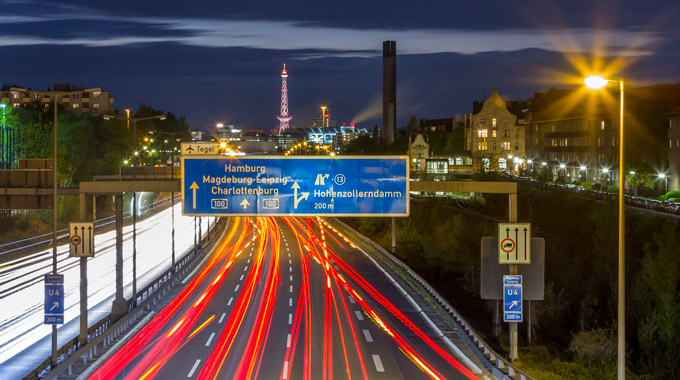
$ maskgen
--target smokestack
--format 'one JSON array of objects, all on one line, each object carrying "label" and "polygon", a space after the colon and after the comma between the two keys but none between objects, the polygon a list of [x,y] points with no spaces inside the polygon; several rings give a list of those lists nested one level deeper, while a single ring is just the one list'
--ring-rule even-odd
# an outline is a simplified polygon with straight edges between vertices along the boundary
[{"label": "smokestack", "polygon": [[396,131],[396,41],[383,41],[383,123],[381,133],[381,137],[385,142],[390,143],[394,142]]}]

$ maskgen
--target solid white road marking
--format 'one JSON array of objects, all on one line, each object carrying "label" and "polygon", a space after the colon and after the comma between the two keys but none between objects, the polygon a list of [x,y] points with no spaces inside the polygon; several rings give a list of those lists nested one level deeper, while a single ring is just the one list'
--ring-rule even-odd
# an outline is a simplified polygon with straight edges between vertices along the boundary
[{"label": "solid white road marking", "polygon": [[357,310],[355,310],[355,314],[358,320],[364,320],[363,316],[361,312]]},{"label": "solid white road marking", "polygon": [[226,313],[222,313],[222,314],[218,322],[218,323],[222,323],[226,315]]},{"label": "solid white road marking", "polygon": [[229,302],[228,300],[227,306],[230,306],[233,300],[233,297],[230,297]]},{"label": "solid white road marking", "polygon": [[194,373],[201,361],[200,359],[197,359],[195,363],[190,371],[187,376],[188,378],[193,376]]},{"label": "solid white road marking", "polygon": [[372,356],[377,372],[385,372],[384,368],[379,355],[375,354],[372,355]]},{"label": "solid white road marking", "polygon": [[211,342],[215,335],[214,331],[209,337],[205,345],[206,347],[210,345]]},{"label": "solid white road marking", "polygon": [[365,338],[367,342],[373,342],[373,340],[369,330],[364,329],[362,330]]}]

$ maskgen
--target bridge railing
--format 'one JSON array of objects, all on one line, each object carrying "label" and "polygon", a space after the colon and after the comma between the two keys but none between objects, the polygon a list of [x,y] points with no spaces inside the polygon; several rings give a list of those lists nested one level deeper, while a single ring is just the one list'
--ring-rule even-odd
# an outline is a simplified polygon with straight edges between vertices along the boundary
[{"label": "bridge railing", "polygon": [[369,245],[379,252],[394,265],[402,269],[410,278],[416,282],[456,321],[467,335],[470,340],[497,371],[494,371],[493,376],[499,379],[534,380],[535,379],[518,369],[496,352],[481,338],[477,334],[468,322],[425,280],[399,259],[386,250],[346,224],[338,219],[332,219],[344,228],[351,231]]},{"label": "bridge railing", "polygon": [[[87,344],[80,344],[78,337],[74,338],[57,350],[57,366],[52,367],[50,357],[44,361],[21,380],[52,379],[57,379],[61,376],[73,376],[74,371],[82,370],[95,361],[98,355],[98,350],[106,350],[117,344],[118,338],[129,333],[133,329],[141,328],[146,322],[152,318],[151,308],[161,301],[166,294],[175,286],[179,279],[189,274],[207,253],[217,234],[226,223],[226,218],[219,218],[206,233],[196,250],[192,249],[178,260],[174,268],[170,268],[145,287],[139,290],[133,299],[128,300],[128,313],[114,323],[108,315],[88,328]],[[137,307],[133,306],[137,300]]]}]

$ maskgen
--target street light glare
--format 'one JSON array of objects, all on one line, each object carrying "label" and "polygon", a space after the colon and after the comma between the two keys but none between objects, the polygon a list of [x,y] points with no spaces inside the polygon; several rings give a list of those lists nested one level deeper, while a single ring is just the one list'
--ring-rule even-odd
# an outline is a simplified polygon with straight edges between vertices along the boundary
[{"label": "street light glare", "polygon": [[594,90],[598,90],[603,88],[608,84],[609,80],[599,75],[590,75],[584,79],[585,86],[590,89]]},{"label": "street light glare", "polygon": [[664,178],[667,176],[663,173],[659,173],[658,176],[660,178]]}]

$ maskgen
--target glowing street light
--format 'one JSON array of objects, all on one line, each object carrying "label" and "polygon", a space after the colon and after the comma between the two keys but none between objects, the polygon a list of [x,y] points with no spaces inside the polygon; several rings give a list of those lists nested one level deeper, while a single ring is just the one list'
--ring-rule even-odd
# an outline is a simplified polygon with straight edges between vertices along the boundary
[{"label": "glowing street light", "polygon": [[613,80],[607,79],[598,75],[591,75],[584,79],[587,88],[594,90],[600,90],[612,82],[618,83],[620,91],[619,104],[620,137],[619,156],[619,208],[618,233],[619,237],[618,248],[618,256],[619,260],[618,273],[618,320],[617,327],[618,331],[617,352],[617,380],[625,380],[625,202],[624,179],[624,83],[624,79],[620,78]]}]

